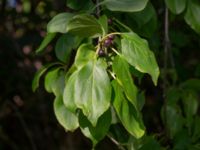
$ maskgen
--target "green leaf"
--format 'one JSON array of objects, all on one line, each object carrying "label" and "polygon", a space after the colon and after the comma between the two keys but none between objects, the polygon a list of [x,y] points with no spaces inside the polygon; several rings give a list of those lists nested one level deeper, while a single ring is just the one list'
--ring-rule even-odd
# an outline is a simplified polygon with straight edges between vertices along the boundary
[{"label": "green leaf", "polygon": [[77,71],[73,73],[69,78],[66,83],[65,90],[64,88],[63,98],[64,104],[68,110],[69,110],[74,113],[75,113],[75,112],[77,108],[76,103],[75,105],[75,101],[76,87],[75,86],[77,78],[78,72],[79,71]]},{"label": "green leaf", "polygon": [[67,34],[62,35],[58,40],[55,47],[55,51],[57,58],[61,61],[65,62],[69,62],[69,61],[71,54],[72,49],[77,47],[80,42],[80,39],[79,38],[74,36],[67,33]]},{"label": "green leaf", "polygon": [[181,84],[181,87],[184,89],[193,90],[197,92],[200,92],[200,79],[190,79],[186,81]]},{"label": "green leaf", "polygon": [[136,32],[140,35],[144,37],[151,37],[157,28],[157,15],[155,9],[151,3],[149,2],[143,10],[139,12],[128,13],[126,17],[126,21],[128,26],[130,27]]},{"label": "green leaf", "polygon": [[122,35],[123,39],[121,40],[122,50],[122,54],[127,61],[139,71],[141,72],[150,74],[155,85],[157,85],[157,82],[159,74],[159,70],[155,57],[153,53],[149,48],[147,41],[139,37],[137,34],[133,33],[123,33]]},{"label": "green leaf", "polygon": [[152,150],[162,150],[160,144],[156,141],[154,137],[150,136],[146,136],[146,137],[142,139],[142,146],[137,150],[149,150],[150,147]]},{"label": "green leaf", "polygon": [[94,59],[95,55],[95,53],[93,45],[89,44],[82,44],[78,49],[75,59],[75,65],[78,69],[79,68],[83,66],[90,60]]},{"label": "green leaf", "polygon": [[93,126],[95,126],[99,117],[108,109],[110,105],[111,93],[111,87],[108,75],[107,74],[105,66],[104,68],[104,63],[100,58],[97,62],[97,60],[91,60],[81,68],[74,72],[70,77],[68,82],[67,83],[65,93],[64,101],[73,101],[78,108],[82,109],[83,112],[87,117],[89,119]]},{"label": "green leaf", "polygon": [[200,2],[199,2],[196,0],[189,0],[188,3],[188,5],[186,13],[184,19],[185,17],[185,20],[190,27],[198,33],[200,34]]},{"label": "green leaf", "polygon": [[67,31],[67,26],[69,21],[74,15],[75,14],[67,13],[61,13],[53,17],[47,25],[47,31],[50,33],[55,32],[66,33]]},{"label": "green leaf", "polygon": [[101,35],[102,35],[102,30],[101,26],[95,17],[94,17],[90,15],[83,14],[81,15],[77,15],[72,18],[69,22],[67,27],[67,31],[73,34],[83,37],[97,37]]},{"label": "green leaf", "polygon": [[78,128],[79,124],[78,122],[78,118],[75,114],[71,112],[65,107],[63,103],[62,96],[57,96],[54,102],[54,110],[56,117],[59,122],[64,128],[65,130],[69,131],[73,131]]},{"label": "green leaf", "polygon": [[123,88],[127,98],[128,98],[128,99],[134,106],[136,110],[138,109],[137,98],[137,87],[134,85],[132,76],[131,76],[129,68],[129,64],[121,57],[120,56],[116,56],[113,62],[113,65],[112,65],[114,73],[116,74],[116,77],[118,82],[122,87]]},{"label": "green leaf", "polygon": [[166,107],[166,123],[165,120],[164,107],[162,108],[161,113],[161,114],[163,121],[166,125],[167,130],[169,131],[170,137],[171,138],[173,138],[177,133],[183,129],[184,118],[183,117],[180,113],[180,108],[176,106],[168,105]]},{"label": "green leaf", "polygon": [[106,111],[103,115],[99,117],[98,121],[95,127],[93,126],[87,118],[87,117],[82,114],[84,113],[80,113],[79,116],[79,122],[82,133],[87,137],[92,140],[93,144],[94,147],[100,140],[101,140],[105,137],[108,131],[111,124],[111,113],[110,109]]},{"label": "green leaf", "polygon": [[145,131],[145,129],[142,121],[140,115],[128,100],[124,97],[123,92],[119,84],[118,84],[115,79],[112,83],[114,90],[115,94],[115,98],[113,104],[118,116],[126,130],[132,135],[136,138],[140,138],[144,135]]},{"label": "green leaf", "polygon": [[98,21],[101,25],[103,33],[103,36],[107,36],[106,35],[108,31],[108,20],[106,15],[104,15],[100,17]]},{"label": "green leaf", "polygon": [[51,67],[55,65],[59,65],[59,63],[53,63],[46,65],[42,67],[39,71],[37,71],[32,82],[32,89],[35,93],[36,90],[39,86],[39,81],[42,75]]},{"label": "green leaf", "polygon": [[80,12],[84,11],[87,11],[93,8],[94,6],[93,2],[90,0],[80,0],[82,1],[78,0],[67,0],[67,6],[71,8],[72,9],[79,10],[79,12],[82,11]]},{"label": "green leaf", "polygon": [[47,33],[47,34],[43,40],[39,47],[36,51],[36,53],[38,53],[42,52],[47,45],[55,38],[56,34],[57,33]]},{"label": "green leaf", "polygon": [[198,94],[194,93],[196,92],[190,91],[184,91],[181,96],[182,96],[182,100],[184,107],[184,111],[186,115],[186,117],[191,118],[195,115],[196,115],[198,108]]},{"label": "green leaf", "polygon": [[184,10],[186,6],[186,0],[165,0],[165,2],[167,6],[170,10],[171,12],[175,14],[179,14],[184,11]]},{"label": "green leaf", "polygon": [[63,70],[62,71],[60,67],[55,69],[54,69],[48,72],[46,76],[45,77],[45,83],[44,81],[46,91],[50,93],[53,92],[54,94],[54,95],[58,96],[63,94],[65,83],[65,74]]},{"label": "green leaf", "polygon": [[104,4],[109,10],[114,11],[118,11],[129,12],[133,12],[140,11],[144,9],[148,1],[149,0],[105,0],[101,3]]}]

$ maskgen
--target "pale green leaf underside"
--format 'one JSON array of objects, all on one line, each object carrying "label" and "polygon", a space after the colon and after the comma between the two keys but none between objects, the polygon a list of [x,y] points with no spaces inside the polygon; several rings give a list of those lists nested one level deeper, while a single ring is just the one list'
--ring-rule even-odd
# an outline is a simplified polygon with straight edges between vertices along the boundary
[{"label": "pale green leaf underside", "polygon": [[144,9],[148,1],[149,0],[105,0],[101,3],[104,4],[109,10],[114,11],[130,12],[135,12],[140,11]]},{"label": "pale green leaf underside", "polygon": [[111,93],[111,87],[110,83],[109,78],[105,69],[104,64],[102,64],[101,60],[97,60],[99,61],[92,59],[94,60],[91,60],[86,64],[82,67],[73,73],[70,77],[65,88],[64,97],[64,102],[67,108],[70,104],[72,109],[72,111],[76,107],[80,108],[87,117],[92,124],[94,126],[95,126],[99,117],[108,109],[110,105]]},{"label": "pale green leaf underside", "polygon": [[56,117],[59,122],[64,128],[65,130],[69,131],[73,131],[78,128],[79,124],[78,122],[78,118],[75,114],[70,111],[64,106],[62,96],[59,96],[55,98],[54,105],[54,110]]}]

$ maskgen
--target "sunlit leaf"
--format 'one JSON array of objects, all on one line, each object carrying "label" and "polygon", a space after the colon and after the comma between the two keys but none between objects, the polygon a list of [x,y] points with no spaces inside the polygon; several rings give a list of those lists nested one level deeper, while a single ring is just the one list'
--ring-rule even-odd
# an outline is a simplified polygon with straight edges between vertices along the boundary
[{"label": "sunlit leaf", "polygon": [[155,57],[153,53],[149,48],[147,41],[141,38],[136,34],[134,33],[123,33],[122,36],[123,38],[121,42],[122,48],[122,54],[127,61],[139,71],[141,72],[150,74],[155,85],[157,85],[157,82],[159,74],[159,68],[156,61]]},{"label": "sunlit leaf", "polygon": [[67,13],[61,13],[53,17],[47,25],[47,31],[50,33],[55,32],[66,33],[67,31],[67,26],[69,21],[74,15],[75,14]]},{"label": "sunlit leaf", "polygon": [[145,129],[142,121],[138,112],[137,111],[129,101],[124,97],[123,92],[123,91],[120,86],[116,81],[113,81],[112,83],[114,90],[115,94],[115,98],[113,104],[118,116],[121,121],[123,125],[129,133],[135,137],[135,138],[139,138],[143,136],[145,132]]},{"label": "sunlit leaf", "polygon": [[54,106],[54,110],[56,117],[59,122],[64,128],[67,131],[73,131],[78,128],[79,124],[78,121],[78,117],[73,113],[66,108],[63,103],[62,96],[62,95],[55,97]]}]

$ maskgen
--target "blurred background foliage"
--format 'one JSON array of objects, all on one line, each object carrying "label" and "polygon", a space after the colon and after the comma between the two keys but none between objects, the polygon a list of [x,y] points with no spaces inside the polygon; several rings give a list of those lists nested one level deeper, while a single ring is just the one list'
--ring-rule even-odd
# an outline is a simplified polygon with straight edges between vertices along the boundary
[{"label": "blurred background foliage", "polygon": [[[46,48],[45,55],[36,55],[35,51],[38,47],[46,34],[46,26],[48,22],[52,17],[61,12],[76,12],[76,10],[89,11],[93,3],[83,3],[86,1],[74,1],[74,3],[70,0],[67,4],[65,0],[0,0],[0,150],[53,150],[57,149],[62,150],[90,149],[91,145],[90,141],[82,136],[79,130],[74,133],[66,133],[62,127],[58,124],[53,111],[53,95],[47,94],[42,86],[35,94],[31,89],[31,83],[35,72],[41,68],[45,64],[57,60],[53,48],[55,45],[55,40]],[[168,138],[166,138],[163,132],[164,128],[164,124],[161,118],[163,114],[161,109],[164,102],[163,97],[163,66],[164,52],[163,48],[164,38],[164,15],[165,5],[163,0],[152,0],[142,12],[134,13],[122,13],[104,12],[111,18],[116,17],[131,28],[141,36],[147,38],[151,48],[154,52],[157,58],[161,71],[161,76],[158,86],[154,87],[149,77],[145,75],[141,82],[141,88],[145,90],[146,102],[142,111],[145,125],[147,128],[147,133],[154,136],[163,145],[169,148],[174,147],[181,150],[193,148],[187,145],[195,145],[192,143],[198,143],[200,132],[200,123],[198,102],[199,104],[200,83],[198,79],[200,78],[200,36],[188,26],[184,20],[183,14],[176,15],[169,13],[169,34],[171,42],[171,50],[169,66],[167,70],[167,84],[168,88],[166,95],[168,103],[167,108],[169,122],[166,125],[169,132]],[[106,137],[97,147],[97,149],[118,149],[117,145]],[[157,143],[151,137],[145,140],[148,149],[148,143],[156,145]],[[126,140],[126,135],[122,136],[117,140]]]}]

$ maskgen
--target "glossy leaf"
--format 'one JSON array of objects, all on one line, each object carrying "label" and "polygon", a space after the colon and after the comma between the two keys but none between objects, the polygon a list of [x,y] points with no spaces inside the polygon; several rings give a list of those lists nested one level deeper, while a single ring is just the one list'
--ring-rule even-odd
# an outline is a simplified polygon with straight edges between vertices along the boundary
[{"label": "glossy leaf", "polygon": [[67,96],[64,100],[64,101],[68,99],[66,98],[68,97],[72,99],[68,101],[73,101],[78,108],[82,109],[83,112],[87,117],[89,119],[93,126],[95,126],[99,117],[108,109],[110,105],[111,93],[111,88],[109,78],[107,74],[106,69],[103,62],[99,58],[98,62],[97,60],[91,60],[81,68],[72,74],[66,86],[66,91],[65,95]]},{"label": "glossy leaf", "polygon": [[76,104],[75,103],[75,97],[76,91],[75,86],[77,78],[78,71],[77,71],[73,73],[69,78],[66,83],[65,89],[64,90],[63,97],[64,105],[65,105],[67,109],[74,113],[75,113],[75,112],[77,108]]},{"label": "glossy leaf", "polygon": [[67,13],[61,13],[53,17],[47,25],[47,31],[50,33],[56,32],[65,33],[67,32],[67,26],[69,21],[74,15],[75,14]]},{"label": "glossy leaf", "polygon": [[104,4],[109,10],[114,11],[118,11],[129,12],[133,12],[140,11],[144,9],[148,1],[149,0],[105,0],[101,3]]},{"label": "glossy leaf", "polygon": [[124,97],[123,92],[123,91],[120,86],[116,81],[113,81],[112,83],[114,90],[115,94],[115,98],[113,104],[117,114],[123,125],[128,132],[136,138],[139,138],[143,136],[145,132],[145,129],[139,114],[129,101]]},{"label": "glossy leaf", "polygon": [[93,126],[87,118],[87,117],[82,114],[84,113],[80,113],[79,116],[79,122],[82,133],[87,137],[92,140],[93,144],[94,147],[97,143],[98,142],[103,139],[106,135],[108,131],[111,124],[111,113],[110,109],[108,110],[99,118],[97,123],[95,127]]},{"label": "glossy leaf", "polygon": [[56,117],[59,122],[64,128],[65,130],[69,131],[73,131],[78,128],[79,124],[78,122],[78,118],[75,114],[70,111],[64,106],[62,96],[60,95],[61,96],[57,96],[54,102],[54,110]]},{"label": "glossy leaf", "polygon": [[190,25],[190,27],[198,33],[200,34],[200,2],[197,0],[189,0],[188,3],[188,5],[187,10],[185,15],[185,19],[188,25]]},{"label": "glossy leaf", "polygon": [[54,93],[54,95],[58,96],[63,94],[63,92],[65,84],[65,75],[64,71],[59,68],[61,67],[54,69],[48,72],[46,76],[45,77],[45,83],[44,81],[46,92],[47,90],[50,94],[51,92]]},{"label": "glossy leaf", "polygon": [[58,40],[55,47],[55,51],[56,55],[59,60],[64,62],[68,62],[70,58],[72,49],[77,47],[80,42],[80,38],[79,40],[78,37],[76,37],[67,33],[67,34],[62,35]]},{"label": "glossy leaf", "polygon": [[68,24],[67,29],[67,31],[73,34],[83,37],[97,37],[102,34],[102,28],[100,24],[99,23],[96,18],[90,15],[83,14],[81,15],[77,15],[72,18]]},{"label": "glossy leaf", "polygon": [[179,14],[184,11],[184,10],[186,6],[186,0],[165,0],[165,2],[167,6],[170,10],[171,12],[175,14]]},{"label": "glossy leaf", "polygon": [[42,67],[39,71],[37,71],[32,82],[32,89],[35,93],[36,90],[39,86],[39,81],[42,75],[51,67],[55,65],[58,65],[60,63],[53,63],[46,65]]},{"label": "glossy leaf", "polygon": [[157,85],[157,82],[159,74],[159,70],[155,57],[153,53],[149,48],[147,41],[139,37],[137,34],[133,33],[123,33],[122,35],[123,39],[121,40],[122,50],[122,54],[127,61],[139,71],[141,72],[150,74],[155,85]]},{"label": "glossy leaf", "polygon": [[78,69],[79,68],[83,66],[90,60],[94,59],[95,55],[95,51],[94,50],[95,48],[90,44],[82,44],[78,49],[75,59],[75,65]]},{"label": "glossy leaf", "polygon": [[120,56],[116,56],[113,62],[113,65],[112,65],[114,73],[116,74],[116,77],[118,82],[122,87],[123,88],[126,95],[129,101],[134,105],[136,110],[138,109],[137,98],[137,88],[134,84],[133,82],[133,78],[131,76],[129,68],[129,64],[121,57]]},{"label": "glossy leaf", "polygon": [[56,34],[57,33],[47,33],[47,34],[43,40],[39,47],[36,51],[36,53],[38,53],[42,52],[49,43],[55,38]]}]

